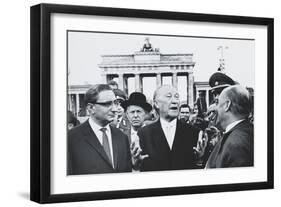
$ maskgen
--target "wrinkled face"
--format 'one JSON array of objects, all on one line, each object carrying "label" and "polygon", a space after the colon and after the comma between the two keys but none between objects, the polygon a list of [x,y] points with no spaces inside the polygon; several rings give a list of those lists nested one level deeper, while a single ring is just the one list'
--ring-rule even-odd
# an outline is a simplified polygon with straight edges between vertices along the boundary
[{"label": "wrinkled face", "polygon": [[128,106],[126,114],[127,114],[127,117],[131,124],[134,128],[138,128],[142,126],[144,122],[146,114],[146,113],[143,108],[140,107],[135,105],[130,105],[132,106]]},{"label": "wrinkled face", "polygon": [[118,104],[116,101],[115,95],[114,95],[113,91],[109,90],[106,90],[99,93],[97,101],[93,104],[88,104],[88,110],[90,114],[90,116],[94,118],[94,120],[95,120],[102,125],[105,125],[113,121],[116,113]]},{"label": "wrinkled face", "polygon": [[179,105],[180,101],[179,98],[179,94],[175,88],[171,86],[163,86],[163,87],[159,89],[158,93],[155,99],[155,103],[159,110],[160,117],[169,121],[173,120],[174,118],[178,117],[179,113]]},{"label": "wrinkled face", "polygon": [[217,113],[217,105],[218,99],[216,99],[214,103],[209,106],[207,110],[207,120],[209,121],[209,125],[211,126],[215,126],[216,125]]},{"label": "wrinkled face", "polygon": [[217,126],[222,129],[225,129],[224,124],[225,126],[226,113],[228,109],[228,103],[227,99],[225,95],[226,94],[222,92],[220,96],[218,98],[216,104],[217,104],[216,107],[216,112],[217,116],[215,122],[216,122],[216,126]]},{"label": "wrinkled face", "polygon": [[214,101],[208,108],[207,111],[207,118],[209,122],[209,125],[212,126],[217,126],[217,108],[219,96],[220,94],[219,95],[218,91],[214,91],[212,95],[213,95]]},{"label": "wrinkled face", "polygon": [[180,110],[180,119],[185,119],[183,120],[188,121],[189,120],[190,112],[188,107],[182,107]]}]

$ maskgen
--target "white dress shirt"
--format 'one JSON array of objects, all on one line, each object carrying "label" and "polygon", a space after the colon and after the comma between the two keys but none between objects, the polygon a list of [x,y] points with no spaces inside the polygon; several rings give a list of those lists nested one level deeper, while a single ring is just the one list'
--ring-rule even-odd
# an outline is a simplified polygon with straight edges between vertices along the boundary
[{"label": "white dress shirt", "polygon": [[162,129],[165,135],[167,141],[169,145],[170,149],[172,149],[174,139],[176,130],[177,123],[177,119],[172,120],[174,121],[168,122],[165,120],[161,118],[160,117],[160,121]]},{"label": "white dress shirt", "polygon": [[131,143],[135,142],[133,143],[139,143],[139,138],[137,134],[137,131],[134,130],[132,126],[131,129]]},{"label": "white dress shirt", "polygon": [[109,125],[104,126],[106,127],[102,127],[94,122],[90,117],[89,119],[89,123],[93,131],[97,137],[101,145],[102,145],[102,140],[103,132],[99,129],[105,128],[107,129],[106,132],[105,132],[108,138],[108,139],[110,150],[112,160],[111,160],[114,168],[113,150],[112,143],[112,139],[111,130],[109,126]]}]

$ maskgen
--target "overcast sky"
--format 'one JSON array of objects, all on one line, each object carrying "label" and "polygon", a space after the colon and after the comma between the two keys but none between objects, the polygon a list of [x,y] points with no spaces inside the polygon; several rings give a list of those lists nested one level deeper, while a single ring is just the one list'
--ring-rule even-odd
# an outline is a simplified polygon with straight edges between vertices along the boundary
[{"label": "overcast sky", "polygon": [[195,81],[207,81],[212,73],[216,72],[219,65],[219,59],[221,56],[221,50],[217,50],[219,46],[223,46],[223,51],[226,67],[225,73],[244,86],[254,87],[254,59],[255,55],[254,40],[224,39],[197,37],[185,37],[163,36],[151,35],[121,34],[86,32],[68,32],[68,59],[69,81],[69,85],[94,84],[101,82],[100,70],[98,66],[102,60],[101,55],[111,55],[124,54],[128,55],[140,50],[144,43],[145,38],[149,37],[151,45],[155,48],[159,48],[162,54],[192,53],[195,64],[194,71],[194,75]]}]

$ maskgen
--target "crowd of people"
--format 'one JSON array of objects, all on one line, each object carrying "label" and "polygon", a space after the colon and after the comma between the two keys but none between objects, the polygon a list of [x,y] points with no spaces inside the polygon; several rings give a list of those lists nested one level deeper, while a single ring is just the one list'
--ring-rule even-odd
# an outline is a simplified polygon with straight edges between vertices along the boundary
[{"label": "crowd of people", "polygon": [[128,97],[122,90],[118,89],[118,85],[112,81],[107,84],[97,84],[91,87],[85,94],[86,109],[89,115],[89,119],[81,124],[70,114],[68,119],[69,125],[67,148],[67,175],[106,173],[135,172],[190,169],[209,168],[242,167],[254,165],[253,133],[253,102],[248,90],[234,81],[228,76],[220,72],[216,72],[209,78],[209,84],[212,90],[213,101],[208,108],[201,95],[196,101],[195,107],[191,108],[188,104],[181,102],[177,89],[170,85],[162,85],[154,91],[153,103],[149,103],[145,95],[139,92],[134,92]]}]

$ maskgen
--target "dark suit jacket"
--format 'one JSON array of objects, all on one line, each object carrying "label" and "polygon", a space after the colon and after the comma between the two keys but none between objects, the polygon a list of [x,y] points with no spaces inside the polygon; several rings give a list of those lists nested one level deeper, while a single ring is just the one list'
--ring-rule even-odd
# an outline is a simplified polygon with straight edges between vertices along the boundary
[{"label": "dark suit jacket", "polygon": [[161,126],[160,119],[157,122],[144,127],[138,131],[138,133],[140,140],[140,144],[144,154],[148,154],[150,156],[144,160],[140,171],[151,171],[170,170],[189,169],[196,168],[194,155],[193,151],[193,147],[196,146],[199,131],[190,125],[182,123],[178,120],[173,145],[171,150],[169,146]]},{"label": "dark suit jacket", "polygon": [[131,144],[131,127],[123,130],[119,129],[126,135],[127,135],[130,146]]},{"label": "dark suit jacket", "polygon": [[111,165],[103,148],[95,134],[92,129],[88,121],[75,128],[74,128],[68,132],[67,171],[67,175],[90,174],[103,173],[126,172],[130,172],[132,168],[131,163],[131,158],[128,139],[126,135],[121,132],[120,130],[110,126],[112,138],[113,153],[114,163],[114,169]]},{"label": "dark suit jacket", "polygon": [[253,140],[253,125],[246,120],[241,122],[228,132],[223,137],[216,145],[209,158],[206,165],[206,168],[217,168],[234,167],[238,167],[253,166],[254,157]]}]

